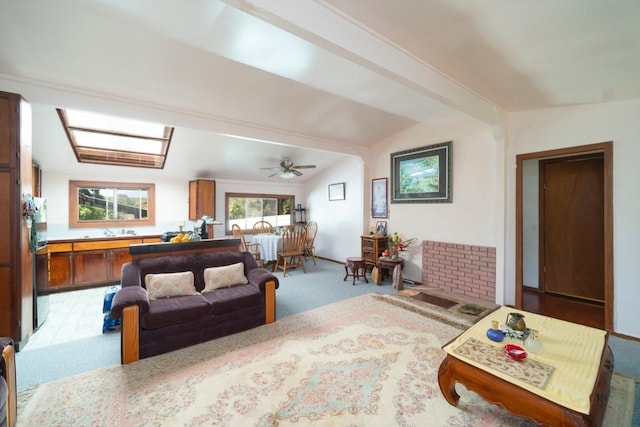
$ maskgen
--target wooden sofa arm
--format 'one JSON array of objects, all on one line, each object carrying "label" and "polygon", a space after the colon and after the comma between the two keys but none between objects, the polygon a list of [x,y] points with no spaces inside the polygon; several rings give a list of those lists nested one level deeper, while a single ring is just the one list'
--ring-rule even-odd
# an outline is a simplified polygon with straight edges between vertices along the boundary
[{"label": "wooden sofa arm", "polygon": [[138,305],[130,305],[123,309],[121,325],[121,364],[127,364],[139,360],[139,309]]},{"label": "wooden sofa arm", "polygon": [[275,280],[270,280],[265,283],[265,312],[266,314],[265,323],[271,323],[275,322],[276,318],[276,307],[275,294],[276,284]]},{"label": "wooden sofa arm", "polygon": [[6,404],[7,427],[13,427],[16,425],[17,415],[17,388],[15,362],[15,351],[13,345],[7,345],[1,353],[5,363],[6,375],[6,381],[8,389],[8,394]]}]

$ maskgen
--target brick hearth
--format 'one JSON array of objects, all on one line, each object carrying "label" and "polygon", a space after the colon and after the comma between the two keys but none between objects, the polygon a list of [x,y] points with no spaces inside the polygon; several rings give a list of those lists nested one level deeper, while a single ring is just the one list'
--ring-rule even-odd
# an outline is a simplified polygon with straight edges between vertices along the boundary
[{"label": "brick hearth", "polygon": [[491,302],[495,302],[495,290],[496,248],[479,246],[431,241],[422,241],[422,283],[426,285],[454,293],[472,297]]}]

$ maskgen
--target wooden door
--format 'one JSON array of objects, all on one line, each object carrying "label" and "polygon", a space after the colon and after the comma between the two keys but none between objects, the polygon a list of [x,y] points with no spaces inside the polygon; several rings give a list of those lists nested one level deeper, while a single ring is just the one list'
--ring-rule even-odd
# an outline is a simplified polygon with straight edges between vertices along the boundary
[{"label": "wooden door", "polygon": [[542,262],[541,267],[542,288],[547,292],[571,296],[590,300],[601,301],[605,300],[604,266],[604,156],[599,154],[576,157],[568,157],[549,160],[540,162],[541,192],[541,218],[543,222],[541,229]]}]

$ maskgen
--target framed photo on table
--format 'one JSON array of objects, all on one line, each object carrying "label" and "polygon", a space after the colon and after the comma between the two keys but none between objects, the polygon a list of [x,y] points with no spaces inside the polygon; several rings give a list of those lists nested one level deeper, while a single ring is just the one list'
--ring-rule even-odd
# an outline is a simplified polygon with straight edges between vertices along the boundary
[{"label": "framed photo on table", "polygon": [[376,233],[374,233],[378,236],[386,236],[387,234],[387,222],[385,221],[377,221],[376,228]]},{"label": "framed photo on table", "polygon": [[388,194],[387,183],[389,179],[385,178],[372,179],[372,203],[371,214],[372,218],[388,218]]},{"label": "framed photo on table", "polygon": [[452,203],[451,181],[452,172],[451,157],[452,141],[394,153],[391,154],[391,203]]}]

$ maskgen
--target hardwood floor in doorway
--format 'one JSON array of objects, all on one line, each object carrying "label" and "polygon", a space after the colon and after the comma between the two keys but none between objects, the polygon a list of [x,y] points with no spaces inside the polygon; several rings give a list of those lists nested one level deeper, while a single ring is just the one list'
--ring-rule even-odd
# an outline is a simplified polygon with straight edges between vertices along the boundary
[{"label": "hardwood floor in doorway", "polygon": [[550,294],[546,294],[535,289],[523,287],[523,309],[535,313],[601,329],[605,329],[605,312],[603,304],[596,303]]}]

